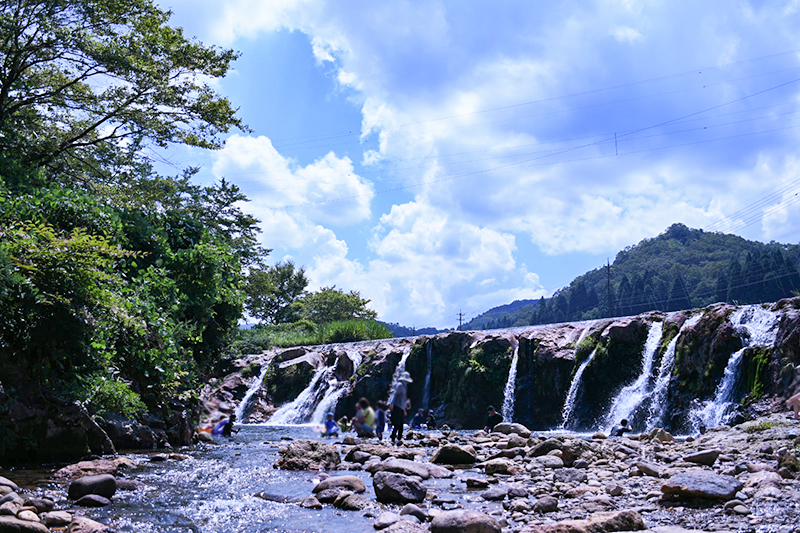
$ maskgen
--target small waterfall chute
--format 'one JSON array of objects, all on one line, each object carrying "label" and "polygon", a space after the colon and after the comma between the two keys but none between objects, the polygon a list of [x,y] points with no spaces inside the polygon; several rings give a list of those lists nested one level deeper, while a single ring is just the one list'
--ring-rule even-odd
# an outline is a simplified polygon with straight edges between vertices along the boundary
[{"label": "small waterfall chute", "polygon": [[311,415],[320,398],[321,389],[326,390],[330,389],[330,382],[323,378],[330,376],[335,366],[329,367],[321,367],[316,369],[308,386],[292,401],[280,407],[270,418],[267,422],[267,425],[293,425],[297,424],[308,423]]},{"label": "small waterfall chute", "polygon": [[428,410],[430,405],[430,384],[432,369],[432,357],[433,349],[432,341],[429,339],[426,343],[427,368],[424,384],[422,406],[423,409]]},{"label": "small waterfall chute", "polygon": [[562,423],[559,429],[567,429],[572,415],[574,411],[575,405],[583,374],[585,370],[594,358],[597,351],[597,347],[595,347],[585,361],[581,363],[572,380],[570,385],[562,412]]},{"label": "small waterfall chute", "polygon": [[768,346],[774,344],[777,333],[776,327],[778,320],[778,315],[757,305],[749,305],[741,308],[731,315],[730,320],[735,329],[741,333],[746,333],[742,337],[743,347],[732,354],[728,361],[721,380],[715,391],[714,397],[690,412],[690,420],[695,431],[702,425],[713,427],[726,423],[730,420],[735,404],[736,387],[744,354],[747,349],[758,346]]},{"label": "small waterfall chute", "polygon": [[519,343],[515,340],[513,343],[513,353],[508,378],[504,390],[504,396],[501,413],[505,422],[513,422],[513,419],[515,404],[516,381],[519,349]]},{"label": "small waterfall chute", "polygon": [[675,337],[671,339],[663,355],[660,363],[657,377],[650,397],[649,414],[646,425],[647,432],[663,424],[663,419],[666,413],[666,405],[667,393],[675,361],[675,354],[678,342],[681,335],[684,331],[693,327],[699,322],[703,315],[700,313],[686,320]]},{"label": "small waterfall chute", "polygon": [[607,432],[623,419],[630,420],[636,410],[650,394],[651,390],[650,383],[655,357],[661,342],[663,327],[663,322],[653,322],[649,329],[642,356],[642,368],[640,374],[634,382],[622,388],[613,400],[604,422],[604,426]]},{"label": "small waterfall chute", "polygon": [[405,370],[405,366],[408,358],[411,352],[412,346],[404,346],[401,358],[393,374],[392,381],[390,385],[388,397],[388,402],[391,403],[395,391],[399,382],[399,379]]},{"label": "small waterfall chute", "polygon": [[264,364],[258,377],[250,386],[243,399],[240,401],[235,410],[235,414],[240,423],[244,421],[244,417],[247,409],[253,397],[260,389],[265,376],[269,368],[269,364]]}]

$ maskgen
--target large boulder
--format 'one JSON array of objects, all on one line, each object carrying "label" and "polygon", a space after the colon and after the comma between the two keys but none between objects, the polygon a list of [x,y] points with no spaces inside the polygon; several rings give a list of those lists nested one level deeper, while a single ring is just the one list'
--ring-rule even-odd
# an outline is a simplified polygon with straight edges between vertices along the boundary
[{"label": "large boulder", "polygon": [[376,444],[363,443],[351,447],[348,451],[345,457],[345,461],[350,462],[358,462],[357,457],[361,454],[366,454],[376,456],[381,458],[381,460],[385,460],[390,457],[413,460],[415,456],[414,452],[408,449]]},{"label": "large boulder", "polygon": [[116,493],[116,479],[111,474],[103,474],[99,475],[82,477],[73,481],[70,485],[68,491],[68,497],[73,500],[77,500],[86,495],[98,495],[110,499]]},{"label": "large boulder", "polygon": [[641,531],[647,528],[638,512],[631,510],[596,513],[586,520],[567,520],[551,524],[527,526],[519,533],[608,533],[622,531]]},{"label": "large boulder", "polygon": [[695,498],[717,500],[731,500],[744,485],[734,477],[726,475],[720,475],[710,471],[699,469],[692,469],[673,476],[663,483],[661,489],[663,493],[669,497],[679,499],[691,499]]},{"label": "large boulder", "polygon": [[474,464],[476,460],[476,456],[475,453],[468,449],[454,444],[448,444],[436,450],[431,460],[432,463],[457,465],[464,464]]},{"label": "large boulder", "polygon": [[279,451],[280,456],[273,466],[276,468],[288,470],[325,470],[334,468],[341,463],[341,458],[339,453],[335,446],[317,441],[303,440],[298,440],[290,443],[287,447],[283,448]]},{"label": "large boulder", "polygon": [[166,433],[162,430],[156,430],[133,419],[129,419],[119,415],[113,414],[108,414],[100,421],[100,425],[114,443],[116,448],[122,450],[130,450],[153,449],[165,446],[168,441]]},{"label": "large boulder", "polygon": [[530,436],[531,432],[528,428],[521,424],[517,423],[511,423],[503,422],[496,425],[491,431],[508,435],[511,434],[515,434],[525,438],[527,438]]},{"label": "large boulder", "polygon": [[497,521],[487,514],[476,511],[454,510],[456,511],[446,511],[439,514],[433,519],[430,529],[431,533],[501,533],[501,527]]},{"label": "large boulder", "polygon": [[103,474],[118,474],[120,471],[134,467],[135,463],[129,459],[124,457],[120,457],[112,459],[100,459],[89,461],[83,461],[61,468],[52,477],[57,480],[73,480],[81,477],[98,475]]},{"label": "large boulder", "polygon": [[431,477],[430,470],[425,464],[406,459],[390,458],[387,460],[374,464],[370,469],[371,472],[387,471],[399,473],[411,476],[416,476],[424,480]]},{"label": "large boulder", "polygon": [[386,503],[417,503],[423,501],[427,492],[426,488],[418,478],[412,477],[397,473],[391,472],[377,472],[373,478],[373,485],[377,499],[381,502]]},{"label": "large boulder", "polygon": [[25,520],[21,520],[15,517],[9,516],[0,516],[0,533],[49,533],[49,529],[39,522]]}]

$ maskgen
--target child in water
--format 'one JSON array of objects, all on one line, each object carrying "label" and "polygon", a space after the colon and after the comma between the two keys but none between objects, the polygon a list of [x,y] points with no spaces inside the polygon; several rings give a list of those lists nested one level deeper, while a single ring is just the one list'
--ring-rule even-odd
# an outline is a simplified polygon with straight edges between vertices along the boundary
[{"label": "child in water", "polygon": [[386,423],[386,414],[387,404],[383,401],[379,400],[377,403],[378,408],[376,412],[376,427],[375,432],[378,440],[381,441],[382,440],[385,427]]},{"label": "child in water", "polygon": [[328,412],[325,423],[325,427],[321,434],[322,436],[327,437],[333,437],[338,436],[339,430],[339,426],[335,420],[332,412]]}]

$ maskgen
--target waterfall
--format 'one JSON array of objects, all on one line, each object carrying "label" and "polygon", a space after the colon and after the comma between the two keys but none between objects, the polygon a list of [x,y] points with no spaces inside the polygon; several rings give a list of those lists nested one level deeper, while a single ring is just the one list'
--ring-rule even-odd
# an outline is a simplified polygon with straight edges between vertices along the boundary
[{"label": "waterfall", "polygon": [[700,313],[686,320],[675,337],[671,340],[663,354],[655,384],[650,397],[649,415],[647,420],[646,429],[649,431],[663,424],[663,419],[665,415],[666,407],[667,392],[671,378],[674,365],[677,343],[681,335],[685,330],[693,327],[699,322],[703,315]]},{"label": "waterfall", "polygon": [[430,401],[430,382],[432,370],[432,342],[430,339],[426,342],[427,362],[427,370],[424,384],[424,388],[422,404],[423,409],[428,410]]},{"label": "waterfall", "polygon": [[607,433],[612,427],[622,419],[631,419],[634,412],[649,395],[651,391],[649,386],[655,357],[661,342],[663,329],[663,322],[653,322],[650,327],[643,351],[641,372],[634,382],[622,388],[614,399],[604,422]]},{"label": "waterfall", "polygon": [[722,378],[715,391],[714,398],[705,402],[702,406],[695,408],[689,415],[694,429],[698,431],[700,424],[709,427],[714,427],[729,422],[734,407],[736,386],[744,353],[747,349],[756,346],[768,346],[774,343],[777,332],[775,327],[778,321],[778,315],[757,305],[750,305],[742,308],[733,313],[730,318],[730,322],[741,335],[743,347],[732,354],[729,359]]},{"label": "waterfall", "polygon": [[244,414],[252,398],[260,389],[264,378],[269,368],[269,363],[263,365],[259,376],[250,386],[243,399],[237,406],[235,410],[236,419],[241,423],[244,422]]},{"label": "waterfall", "polygon": [[400,360],[394,372],[391,384],[389,389],[388,402],[390,405],[396,388],[399,382],[399,378],[405,370],[406,362],[411,352],[411,346],[405,346]]},{"label": "waterfall", "polygon": [[562,423],[559,429],[566,429],[575,406],[575,402],[580,385],[583,373],[594,357],[598,348],[596,347],[582,364],[579,367],[574,376],[570,385],[562,412]]},{"label": "waterfall", "polygon": [[[329,386],[324,395],[312,413],[310,421],[313,424],[323,424],[327,417],[327,412],[334,412],[339,401],[350,389],[349,381],[341,382],[329,378]],[[353,367],[352,375],[355,376],[363,358],[360,350],[349,348],[345,348],[345,353],[352,363]]]},{"label": "waterfall", "polygon": [[[306,423],[309,419],[317,402],[319,394],[318,386],[324,377],[330,377],[332,371],[335,366],[323,367],[316,369],[314,374],[309,384],[293,401],[286,404],[279,408],[270,418],[267,423],[269,425],[288,425]],[[326,382],[326,391],[330,384]]]},{"label": "waterfall", "polygon": [[502,414],[504,422],[513,422],[514,409],[515,405],[515,391],[517,371],[519,347],[519,343],[514,341],[512,359],[506,384],[504,390],[504,398],[502,406]]}]

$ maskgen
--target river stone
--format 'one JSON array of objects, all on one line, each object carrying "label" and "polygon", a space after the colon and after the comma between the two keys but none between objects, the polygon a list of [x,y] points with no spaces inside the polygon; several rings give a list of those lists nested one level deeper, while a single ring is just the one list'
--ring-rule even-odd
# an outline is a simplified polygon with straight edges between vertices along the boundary
[{"label": "river stone", "polygon": [[566,520],[552,524],[525,526],[519,533],[608,533],[622,531],[642,531],[647,529],[640,514],[632,509],[623,511],[603,512],[593,514],[588,520]]},{"label": "river stone", "polygon": [[322,503],[315,497],[311,496],[300,502],[300,506],[304,508],[313,509],[319,510],[323,508]]},{"label": "river stone", "polygon": [[114,476],[107,474],[92,476],[86,476],[75,480],[70,484],[68,492],[68,497],[73,500],[77,500],[86,495],[92,494],[101,496],[110,499],[115,494],[117,486]]},{"label": "river stone", "polygon": [[527,439],[531,435],[531,431],[523,425],[518,423],[509,423],[503,422],[496,425],[492,430],[492,432],[496,432],[504,434],[514,434],[518,435]]},{"label": "river stone", "polygon": [[427,520],[428,516],[426,512],[418,506],[412,503],[408,503],[401,509],[400,516],[406,516],[408,515],[416,517],[420,522],[424,522]]},{"label": "river stone", "polygon": [[11,487],[4,485],[0,485],[0,497],[4,496],[9,493],[13,492],[13,490]]},{"label": "river stone", "polygon": [[274,463],[273,467],[286,470],[327,470],[332,469],[341,463],[341,458],[336,446],[316,441],[306,440],[297,440],[292,442],[287,447],[279,449],[280,456],[278,460]]},{"label": "river stone", "polygon": [[390,458],[385,461],[378,463],[373,467],[375,472],[380,471],[385,471],[394,472],[406,475],[419,477],[424,480],[430,478],[430,472],[426,466],[426,465],[408,459]]},{"label": "river stone", "polygon": [[477,478],[466,478],[465,482],[468,488],[477,489],[481,489],[488,488],[489,484],[488,480]]},{"label": "river stone", "polygon": [[544,467],[553,469],[560,468],[564,467],[564,463],[561,458],[553,455],[543,455],[536,458],[535,461],[542,465]]},{"label": "river stone", "polygon": [[16,491],[20,488],[12,481],[7,478],[0,476],[0,486],[4,486],[8,487],[12,489],[12,491]]},{"label": "river stone", "polygon": [[135,467],[135,463],[130,459],[123,457],[119,457],[114,459],[101,459],[90,461],[82,461],[65,467],[57,471],[52,477],[57,480],[72,480],[82,477],[106,474],[115,474],[122,470]]},{"label": "river stone", "polygon": [[685,461],[710,466],[714,464],[721,452],[719,449],[710,449],[708,450],[702,450],[686,455],[682,459]]},{"label": "river stone", "polygon": [[84,517],[74,517],[68,528],[66,533],[103,533],[109,530],[108,527],[100,523]]},{"label": "river stone", "polygon": [[638,471],[645,475],[655,477],[661,477],[661,471],[660,467],[654,464],[646,462],[639,462],[635,465]]},{"label": "river stone", "polygon": [[662,492],[677,498],[698,498],[722,500],[731,500],[743,486],[739,480],[731,476],[715,474],[709,471],[698,469],[693,469],[673,476],[663,483],[661,488]]},{"label": "river stone", "polygon": [[453,477],[453,472],[447,468],[431,463],[423,463],[427,469],[430,477],[437,478],[448,478]]},{"label": "river stone", "polygon": [[15,502],[21,504],[23,503],[23,499],[15,492],[11,492],[0,498],[0,505],[9,502]]},{"label": "river stone", "polygon": [[522,468],[511,460],[498,458],[487,461],[484,465],[485,472],[487,475],[502,474],[516,474],[522,472]]},{"label": "river stone", "polygon": [[476,460],[475,454],[463,447],[453,444],[448,444],[436,450],[431,460],[432,463],[441,464],[461,465],[462,464],[474,464]]},{"label": "river stone", "polygon": [[554,512],[558,510],[559,505],[558,501],[555,497],[549,496],[545,496],[536,501],[533,506],[533,510],[536,512],[543,513]]},{"label": "river stone", "polygon": [[9,516],[0,516],[0,533],[49,533],[49,529],[44,525],[39,522],[28,521]]},{"label": "river stone", "polygon": [[476,511],[454,510],[456,511],[445,511],[435,517],[431,523],[430,529],[431,533],[501,533],[501,528],[498,522],[493,518],[487,514]]},{"label": "river stone", "polygon": [[15,516],[21,509],[21,503],[14,501],[8,501],[0,504],[0,516]]},{"label": "river stone", "polygon": [[111,501],[107,498],[96,494],[87,494],[77,499],[75,503],[80,506],[87,507],[104,507],[110,505]]},{"label": "river stone", "polygon": [[554,479],[556,482],[577,484],[587,482],[588,476],[585,471],[573,468],[563,468],[555,471],[554,474]]},{"label": "river stone", "polygon": [[394,447],[376,444],[363,443],[358,445],[351,447],[345,457],[345,461],[350,462],[355,462],[354,459],[360,452],[366,453],[370,455],[379,457],[382,461],[390,457],[395,457],[405,459],[413,460],[415,455],[413,451],[403,448]]},{"label": "river stone", "polygon": [[489,501],[500,501],[505,499],[509,491],[501,487],[493,487],[481,493],[481,497]]},{"label": "river stone", "polygon": [[44,498],[26,498],[23,505],[27,507],[29,506],[35,508],[37,513],[43,513],[51,511],[54,509],[54,503],[52,500]]},{"label": "river stone", "polygon": [[359,477],[351,475],[347,475],[343,476],[334,476],[324,479],[313,488],[312,493],[316,494],[324,490],[331,489],[343,489],[350,490],[357,493],[363,493],[366,489],[364,482]]},{"label": "river stone", "polygon": [[17,514],[17,518],[21,520],[29,521],[34,522],[40,522],[40,518],[34,511],[30,510],[22,510]]},{"label": "river stone", "polygon": [[554,450],[560,450],[562,446],[562,442],[556,439],[550,438],[534,446],[526,455],[533,457],[543,456]]},{"label": "river stone", "polygon": [[668,432],[661,428],[654,428],[649,435],[651,439],[656,440],[662,443],[674,442],[674,437]]},{"label": "river stone", "polygon": [[401,519],[382,531],[385,533],[428,533],[428,529],[421,525],[405,519]]},{"label": "river stone", "polygon": [[415,503],[423,501],[427,492],[425,487],[419,479],[401,474],[390,472],[377,472],[373,478],[373,485],[377,499],[381,502],[386,503]]},{"label": "river stone", "polygon": [[376,530],[381,530],[386,528],[394,524],[400,520],[400,516],[396,513],[387,511],[380,514],[377,518],[373,525]]},{"label": "river stone", "polygon": [[323,503],[333,503],[340,493],[346,489],[340,488],[335,488],[323,490],[316,494],[316,498]]},{"label": "river stone", "polygon": [[63,527],[68,525],[72,520],[72,516],[69,512],[63,511],[52,511],[41,514],[40,518],[43,523],[49,527]]},{"label": "river stone", "polygon": [[377,507],[374,501],[367,497],[359,494],[349,493],[343,498],[337,498],[334,502],[334,506],[343,510],[360,511]]}]

